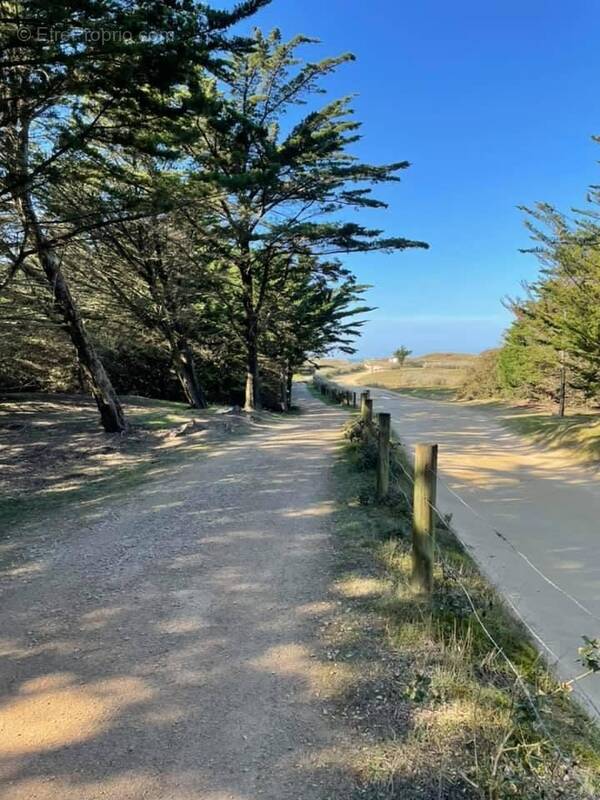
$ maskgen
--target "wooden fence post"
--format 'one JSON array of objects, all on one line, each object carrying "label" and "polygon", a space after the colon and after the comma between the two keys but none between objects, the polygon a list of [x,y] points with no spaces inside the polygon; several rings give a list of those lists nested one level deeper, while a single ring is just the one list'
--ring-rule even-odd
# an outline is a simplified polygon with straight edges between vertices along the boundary
[{"label": "wooden fence post", "polygon": [[413,568],[412,577],[413,584],[421,591],[430,594],[433,588],[433,571],[434,555],[433,551],[436,515],[434,509],[436,498],[436,485],[438,446],[429,444],[417,444],[415,451],[414,476],[413,517],[412,542],[413,546],[412,553]]},{"label": "wooden fence post", "polygon": [[357,409],[357,396],[356,392],[353,392],[353,408]]},{"label": "wooden fence post", "polygon": [[368,396],[366,392],[362,392],[360,396],[360,413],[361,417],[364,421],[365,418],[366,410],[366,401]]},{"label": "wooden fence post", "polygon": [[364,419],[366,424],[370,426],[372,425],[373,417],[373,400],[367,397],[365,401],[365,412]]},{"label": "wooden fence post", "polygon": [[378,453],[377,476],[377,497],[379,501],[383,500],[388,496],[389,488],[390,454],[390,436],[391,418],[389,413],[378,413]]}]

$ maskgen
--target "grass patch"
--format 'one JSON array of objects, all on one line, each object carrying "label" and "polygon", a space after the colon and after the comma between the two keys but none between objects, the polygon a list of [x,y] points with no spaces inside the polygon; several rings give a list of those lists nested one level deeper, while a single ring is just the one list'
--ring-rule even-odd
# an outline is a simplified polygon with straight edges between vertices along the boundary
[{"label": "grass patch", "polygon": [[390,388],[377,382],[371,382],[369,385],[375,388],[382,388],[400,394],[424,399],[441,400],[451,401],[456,399],[457,395],[457,389],[453,388],[423,388],[411,388],[407,387],[401,388]]},{"label": "grass patch", "polygon": [[21,525],[34,524],[66,508],[73,508],[78,514],[99,504],[109,502],[125,495],[134,488],[142,484],[150,477],[154,477],[164,472],[169,464],[167,458],[161,457],[160,466],[154,458],[134,465],[113,470],[108,475],[80,483],[68,489],[42,491],[26,497],[20,496],[3,496],[0,500],[0,530],[7,535],[14,526]]},{"label": "grass patch", "polygon": [[[328,645],[343,658],[349,650],[358,661],[354,684],[337,700],[344,718],[355,720],[368,738],[354,766],[360,787],[355,797],[415,800],[470,798],[479,800],[597,798],[600,793],[600,734],[547,669],[528,636],[478,570],[444,521],[439,523],[436,537],[439,550],[435,572],[435,591],[430,599],[417,594],[411,585],[410,510],[411,485],[402,468],[409,469],[401,446],[393,444],[391,495],[387,503],[377,504],[374,493],[376,454],[374,435],[355,417],[350,420],[334,475],[338,501],[333,523],[339,561],[336,591],[345,604],[343,625]],[[467,589],[481,620],[521,674],[536,711],[531,706],[506,661],[486,636],[459,584]]]}]

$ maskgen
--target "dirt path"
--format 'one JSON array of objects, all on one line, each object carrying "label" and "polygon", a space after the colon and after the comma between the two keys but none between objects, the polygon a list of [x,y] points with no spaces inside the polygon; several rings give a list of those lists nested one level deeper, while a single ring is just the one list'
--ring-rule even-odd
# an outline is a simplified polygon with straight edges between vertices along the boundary
[{"label": "dirt path", "polygon": [[[443,512],[452,514],[453,525],[488,574],[530,627],[549,662],[555,664],[564,680],[581,673],[577,650],[582,644],[582,636],[600,637],[600,474],[573,463],[568,456],[542,448],[508,431],[493,413],[460,404],[412,398],[381,389],[371,388],[375,411],[389,411],[396,434],[410,449],[418,441],[439,442],[439,476],[437,503]],[[590,710],[600,718],[600,677],[595,675],[578,684],[578,694]],[[453,492],[468,504],[469,508]]]},{"label": "dirt path", "polygon": [[254,433],[229,441],[207,457],[183,465],[169,480],[151,483],[114,508],[87,512],[76,527],[67,521],[34,535],[13,565],[1,576],[0,757],[0,797],[4,800],[188,800],[319,799],[350,796],[350,780],[334,763],[346,744],[345,733],[328,720],[319,692],[323,664],[315,657],[320,617],[326,612],[331,552],[326,529],[332,500],[326,477],[345,413],[312,400],[303,386],[299,391],[303,407],[312,413],[265,425]]}]

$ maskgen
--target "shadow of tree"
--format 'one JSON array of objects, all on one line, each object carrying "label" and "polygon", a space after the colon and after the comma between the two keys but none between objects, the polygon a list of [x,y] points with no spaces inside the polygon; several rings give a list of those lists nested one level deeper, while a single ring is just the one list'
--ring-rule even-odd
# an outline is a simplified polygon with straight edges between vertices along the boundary
[{"label": "shadow of tree", "polygon": [[351,747],[345,731],[336,727],[326,712],[329,661],[320,658],[316,631],[330,604],[327,598],[331,552],[326,533],[332,508],[323,478],[345,413],[317,405],[320,413],[253,430],[249,439],[221,441],[200,461],[186,462],[106,509],[101,500],[79,503],[77,523],[50,516],[45,526],[24,537],[1,578],[3,632],[0,672],[0,773],[4,798],[185,798],[274,798],[348,796],[353,783],[343,754]]}]

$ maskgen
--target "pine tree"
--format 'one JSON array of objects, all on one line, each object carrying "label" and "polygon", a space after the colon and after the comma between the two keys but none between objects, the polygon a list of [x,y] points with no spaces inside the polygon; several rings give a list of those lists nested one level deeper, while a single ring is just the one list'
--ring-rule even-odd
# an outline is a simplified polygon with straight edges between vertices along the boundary
[{"label": "pine tree", "polygon": [[87,332],[80,310],[61,268],[60,243],[87,226],[85,220],[47,220],[41,214],[48,187],[60,184],[62,160],[102,142],[133,148],[155,146],[156,119],[168,119],[182,113],[173,97],[173,89],[183,83],[189,84],[188,95],[194,99],[195,108],[210,113],[197,78],[199,68],[220,71],[220,51],[240,48],[241,40],[228,41],[224,32],[234,23],[254,12],[263,2],[256,0],[240,4],[230,13],[215,11],[190,0],[177,5],[155,2],[111,2],[104,0],[41,3],[37,0],[1,2],[0,45],[0,212],[7,207],[13,214],[13,223],[2,243],[2,254],[10,280],[27,258],[36,258],[74,345],[81,368],[95,398],[105,431],[123,431],[126,427],[123,411],[107,373]]},{"label": "pine tree", "polygon": [[536,343],[554,353],[554,374],[557,387],[555,392],[559,405],[559,414],[564,414],[565,394],[567,383],[588,398],[597,397],[600,392],[600,252],[598,248],[600,229],[588,215],[579,215],[573,224],[569,224],[565,216],[548,204],[540,204],[533,209],[526,209],[528,226],[537,245],[533,250],[541,264],[540,274],[537,280],[525,285],[530,299],[521,304],[521,314],[530,320],[530,327],[536,338]]},{"label": "pine tree", "polygon": [[348,274],[332,286],[324,276],[327,271],[322,264],[319,271],[314,263],[314,258],[302,257],[294,266],[292,272],[277,294],[277,301],[272,304],[261,339],[261,350],[267,358],[279,389],[279,404],[283,410],[289,410],[292,400],[292,385],[293,375],[307,360],[326,355],[333,349],[350,354],[355,352],[354,340],[358,337],[364,321],[360,317],[372,309],[361,303],[362,295],[368,287],[358,285],[354,277]]},{"label": "pine tree", "polygon": [[391,251],[428,245],[400,237],[383,237],[381,231],[340,218],[351,210],[384,208],[386,204],[371,197],[371,186],[399,180],[397,173],[409,166],[406,161],[376,167],[359,161],[350,154],[350,148],[358,139],[359,124],[353,117],[348,98],[336,100],[307,113],[291,126],[285,118],[321,91],[321,80],[352,57],[347,55],[312,63],[300,60],[297,50],[313,41],[301,36],[284,43],[276,30],[266,37],[257,31],[254,50],[234,56],[228,68],[229,100],[219,120],[199,120],[188,145],[200,178],[207,174],[218,180],[223,189],[212,198],[203,191],[198,204],[204,209],[208,203],[220,220],[210,237],[222,261],[232,266],[238,284],[237,303],[232,316],[232,327],[246,349],[246,379],[245,408],[250,409],[260,406],[260,339],[272,306],[299,256],[315,257],[315,273],[333,282],[345,276],[339,265],[320,258],[348,252]]}]

